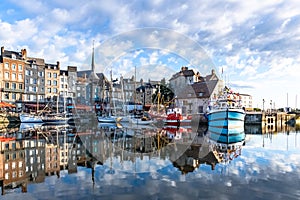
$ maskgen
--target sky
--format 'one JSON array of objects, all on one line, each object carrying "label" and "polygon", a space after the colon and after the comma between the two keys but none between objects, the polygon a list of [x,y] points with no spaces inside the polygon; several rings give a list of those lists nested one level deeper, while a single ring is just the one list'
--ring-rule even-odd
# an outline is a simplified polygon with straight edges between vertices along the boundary
[{"label": "sky", "polygon": [[91,58],[93,46],[95,51],[96,72],[102,72],[109,77],[110,70],[115,78],[122,76],[128,78],[136,74],[138,79],[149,80],[159,80],[163,78],[167,80],[183,66],[193,69],[203,75],[208,75],[213,68],[228,86],[237,92],[252,95],[254,107],[262,108],[264,98],[266,107],[299,107],[300,91],[296,81],[300,79],[299,67],[300,59],[300,3],[296,0],[255,0],[251,1],[219,0],[204,1],[196,0],[173,1],[169,0],[155,0],[149,1],[135,0],[131,1],[117,0],[104,1],[100,0],[51,0],[2,0],[0,4],[0,44],[7,50],[19,51],[25,48],[29,57],[44,58],[46,63],[55,63],[60,60],[62,70],[72,66],[77,66],[79,70],[91,69]]}]

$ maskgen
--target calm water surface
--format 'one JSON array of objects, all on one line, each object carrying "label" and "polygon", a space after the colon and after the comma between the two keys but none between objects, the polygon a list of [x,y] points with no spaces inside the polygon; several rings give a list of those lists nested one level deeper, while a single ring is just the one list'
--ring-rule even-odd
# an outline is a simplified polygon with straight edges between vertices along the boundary
[{"label": "calm water surface", "polygon": [[[28,129],[6,130],[17,137],[23,132],[23,141],[40,140],[46,144],[59,144],[61,150],[66,143],[65,150],[69,149],[67,165],[60,163],[60,169],[58,173],[45,173],[46,169],[38,172],[27,166],[26,171],[26,178],[19,183],[2,187],[2,194],[1,199],[139,199],[300,199],[300,138],[298,130],[293,127],[282,127],[275,130],[265,130],[259,126],[249,126],[245,128],[245,139],[237,144],[231,144],[230,149],[222,150],[226,146],[210,139],[205,126],[172,128],[134,127],[123,125],[118,128],[103,125],[96,128],[84,128],[80,130],[74,131],[65,127],[46,127],[38,129],[50,133],[49,129],[58,131],[45,139],[41,133],[37,135]],[[75,164],[71,162],[70,148],[77,152],[73,157]],[[25,160],[29,154],[25,149]],[[47,162],[47,158],[39,162]]]}]

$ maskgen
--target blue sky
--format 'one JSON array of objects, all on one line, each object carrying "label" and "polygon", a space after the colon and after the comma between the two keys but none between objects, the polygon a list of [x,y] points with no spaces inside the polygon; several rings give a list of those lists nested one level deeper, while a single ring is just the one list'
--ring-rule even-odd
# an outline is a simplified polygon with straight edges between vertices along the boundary
[{"label": "blue sky", "polygon": [[[268,103],[271,99],[275,107],[294,106],[299,107],[300,91],[296,81],[300,79],[299,67],[300,59],[300,10],[298,1],[273,0],[257,1],[223,1],[219,0],[207,1],[188,0],[182,1],[159,0],[147,1],[136,0],[132,1],[112,0],[108,1],[94,0],[87,1],[81,0],[64,1],[58,0],[49,1],[43,0],[8,0],[0,2],[0,45],[9,50],[19,50],[26,47],[29,56],[45,58],[46,62],[53,63],[60,61],[63,69],[70,65],[74,65],[81,69],[90,68],[92,47],[94,42],[95,48],[96,68],[98,72],[107,72],[112,68],[114,76],[132,77],[135,65],[141,78],[145,80],[166,77],[167,79],[184,65],[188,66],[205,75],[214,69],[223,77],[230,86],[240,93],[247,93],[253,96],[254,107],[262,107],[262,98]],[[221,75],[222,68],[224,73]]]}]

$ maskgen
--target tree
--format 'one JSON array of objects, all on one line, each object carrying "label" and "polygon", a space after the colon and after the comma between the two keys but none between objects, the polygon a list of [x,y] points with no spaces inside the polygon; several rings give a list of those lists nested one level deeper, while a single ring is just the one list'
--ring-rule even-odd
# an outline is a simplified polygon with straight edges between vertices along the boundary
[{"label": "tree", "polygon": [[158,104],[158,103],[166,105],[166,106],[173,102],[174,96],[174,92],[168,87],[164,84],[160,84],[156,90],[155,94],[152,95],[152,103],[154,104]]}]

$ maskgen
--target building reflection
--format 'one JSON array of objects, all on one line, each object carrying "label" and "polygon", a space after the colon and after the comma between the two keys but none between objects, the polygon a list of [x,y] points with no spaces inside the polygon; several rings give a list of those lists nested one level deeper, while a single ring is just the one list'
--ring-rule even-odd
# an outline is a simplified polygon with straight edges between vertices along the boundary
[{"label": "building reflection", "polygon": [[[66,125],[54,126],[30,125],[22,124],[19,128],[13,127],[10,131],[1,131],[0,142],[0,177],[2,192],[3,196],[6,190],[13,188],[21,188],[21,192],[27,192],[27,184],[40,183],[44,182],[47,176],[55,176],[60,177],[61,170],[66,170],[70,173],[77,173],[78,166],[91,168],[92,174],[91,180],[94,182],[95,167],[98,165],[106,165],[110,167],[107,173],[114,173],[114,170],[130,170],[138,172],[143,171],[137,167],[149,160],[155,162],[159,159],[169,161],[183,174],[191,172],[203,165],[209,166],[213,171],[217,165],[221,163],[229,163],[241,155],[243,145],[245,145],[245,137],[241,137],[236,141],[228,143],[222,143],[212,138],[206,126],[192,127],[171,127],[139,126],[100,124],[95,127],[88,125],[79,127]],[[254,126],[249,133],[249,128],[245,128],[245,132],[240,133],[243,136],[250,134],[263,134],[261,130]],[[123,166],[132,166],[127,169]]]}]

